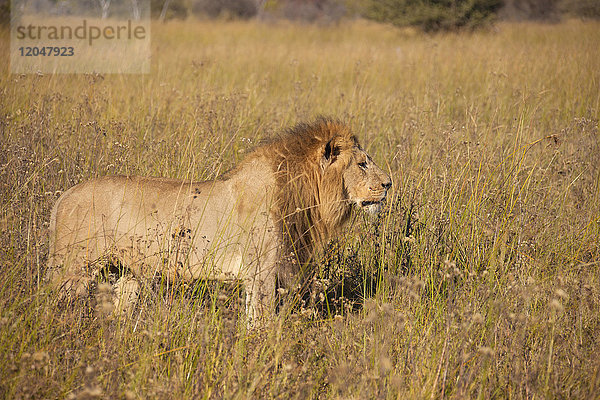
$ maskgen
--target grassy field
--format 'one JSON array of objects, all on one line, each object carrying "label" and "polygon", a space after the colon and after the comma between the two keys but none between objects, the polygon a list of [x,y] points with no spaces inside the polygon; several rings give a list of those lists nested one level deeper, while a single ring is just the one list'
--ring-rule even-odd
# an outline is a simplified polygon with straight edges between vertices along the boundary
[{"label": "grassy field", "polygon": [[[205,22],[174,22],[152,26],[152,72],[148,75],[9,75],[6,56],[0,64],[0,395],[6,399],[51,398],[281,398],[429,399],[442,398],[598,398],[600,391],[600,80],[600,24],[574,21],[554,25],[504,24],[489,32],[428,36],[358,21],[326,27],[280,24]],[[267,327],[248,331],[239,317],[243,310],[232,291],[210,285],[160,287],[153,281],[143,282],[142,300],[131,319],[103,315],[104,286],[87,300],[63,308],[44,282],[49,212],[59,193],[82,180],[111,173],[202,179],[214,178],[237,163],[260,139],[319,114],[331,115],[349,123],[378,164],[389,171],[395,184],[383,214],[373,221],[357,213],[347,233],[320,264],[323,277],[352,283],[354,305],[325,307],[274,319]],[[8,31],[0,31],[0,49],[8,55]]]}]

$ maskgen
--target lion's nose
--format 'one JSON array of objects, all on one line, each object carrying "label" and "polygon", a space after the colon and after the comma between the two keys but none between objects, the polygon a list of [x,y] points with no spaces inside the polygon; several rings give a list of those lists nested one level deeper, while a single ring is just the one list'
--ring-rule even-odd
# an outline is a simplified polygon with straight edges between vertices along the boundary
[{"label": "lion's nose", "polygon": [[392,182],[391,181],[387,181],[389,182],[382,183],[383,188],[387,190],[392,186]]}]

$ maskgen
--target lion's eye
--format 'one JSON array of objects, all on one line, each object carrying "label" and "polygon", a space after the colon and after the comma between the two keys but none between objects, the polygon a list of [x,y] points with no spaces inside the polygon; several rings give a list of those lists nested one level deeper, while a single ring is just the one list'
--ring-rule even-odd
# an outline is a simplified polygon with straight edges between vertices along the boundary
[{"label": "lion's eye", "polygon": [[367,167],[367,162],[361,162],[357,164],[359,165],[358,166],[362,169],[366,169]]}]

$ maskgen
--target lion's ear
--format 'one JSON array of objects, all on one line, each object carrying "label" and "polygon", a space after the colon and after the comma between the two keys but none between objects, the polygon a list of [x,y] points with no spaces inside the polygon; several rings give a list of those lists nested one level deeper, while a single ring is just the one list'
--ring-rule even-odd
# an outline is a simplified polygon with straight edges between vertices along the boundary
[{"label": "lion's ear", "polygon": [[335,145],[332,138],[324,147],[323,153],[321,161],[321,166],[324,170],[328,165],[332,164],[340,153],[340,147]]}]

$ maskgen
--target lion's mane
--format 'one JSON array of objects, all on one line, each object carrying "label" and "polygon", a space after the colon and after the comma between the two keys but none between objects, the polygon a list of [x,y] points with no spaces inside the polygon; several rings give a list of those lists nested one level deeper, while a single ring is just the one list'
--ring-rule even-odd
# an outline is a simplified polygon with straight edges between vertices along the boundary
[{"label": "lion's mane", "polygon": [[[310,262],[321,244],[325,243],[340,228],[350,215],[352,205],[348,202],[343,180],[343,173],[350,163],[352,155],[350,149],[359,144],[346,125],[327,118],[319,118],[315,122],[298,124],[259,148],[256,153],[266,155],[270,161],[277,180],[276,197],[276,211],[278,215],[278,224],[283,236],[283,245],[279,259],[282,264],[279,278],[284,286],[291,284]],[[323,164],[334,159],[336,164],[324,170]]]}]

